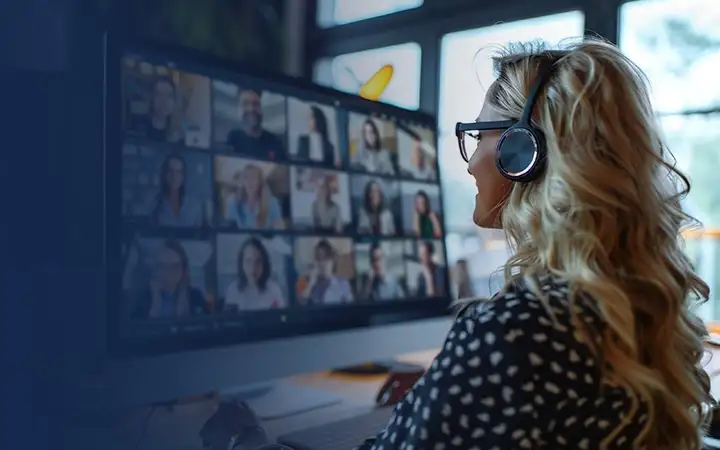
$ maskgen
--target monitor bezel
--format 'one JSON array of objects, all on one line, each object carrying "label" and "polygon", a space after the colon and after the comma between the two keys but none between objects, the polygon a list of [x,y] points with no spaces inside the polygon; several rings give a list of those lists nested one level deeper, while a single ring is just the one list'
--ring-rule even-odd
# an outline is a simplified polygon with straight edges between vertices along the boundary
[{"label": "monitor bezel", "polygon": [[[105,88],[103,93],[104,113],[103,117],[104,135],[104,217],[105,247],[103,251],[107,273],[106,291],[107,311],[107,352],[114,357],[136,357],[231,346],[268,340],[284,339],[372,327],[447,316],[451,314],[450,264],[447,258],[445,211],[441,194],[439,200],[442,213],[443,239],[443,256],[446,263],[446,291],[449,295],[444,299],[411,299],[380,304],[360,304],[323,309],[312,312],[315,316],[311,323],[283,324],[283,328],[273,327],[272,332],[246,337],[234,328],[224,333],[215,331],[207,334],[159,337],[150,341],[135,342],[122,338],[121,320],[123,257],[122,253],[123,227],[121,208],[121,196],[123,127],[121,111],[122,97],[121,70],[123,57],[129,53],[151,55],[185,66],[205,66],[210,73],[226,73],[228,78],[234,77],[255,79],[271,86],[287,86],[287,90],[302,91],[313,97],[338,100],[335,105],[354,112],[383,114],[410,122],[422,123],[434,131],[436,148],[439,142],[437,120],[431,115],[421,111],[412,111],[388,104],[366,100],[348,93],[315,84],[300,78],[248,68],[240,62],[221,58],[188,48],[136,38],[128,38],[107,33],[104,40],[104,74]],[[442,181],[439,169],[439,158],[436,158],[437,184],[442,189]],[[352,309],[353,314],[337,314],[338,309],[345,310]],[[395,239],[413,239],[410,235]]]}]

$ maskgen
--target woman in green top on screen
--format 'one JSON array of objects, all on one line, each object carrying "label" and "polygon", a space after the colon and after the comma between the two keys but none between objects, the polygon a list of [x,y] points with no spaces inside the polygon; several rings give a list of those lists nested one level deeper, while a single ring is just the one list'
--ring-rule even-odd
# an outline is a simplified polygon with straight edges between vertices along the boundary
[{"label": "woman in green top on screen", "polygon": [[425,238],[440,238],[442,235],[442,229],[438,215],[432,210],[429,195],[423,190],[419,190],[415,197],[415,204],[413,222],[413,231],[418,237]]}]

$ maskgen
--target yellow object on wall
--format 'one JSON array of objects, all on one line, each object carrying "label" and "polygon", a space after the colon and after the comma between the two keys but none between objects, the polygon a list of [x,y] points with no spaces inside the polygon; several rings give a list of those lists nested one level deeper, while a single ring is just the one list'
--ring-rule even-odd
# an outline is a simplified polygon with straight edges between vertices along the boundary
[{"label": "yellow object on wall", "polygon": [[360,87],[359,94],[362,98],[374,101],[378,101],[391,80],[394,72],[394,67],[391,65],[384,65],[368,80]]}]

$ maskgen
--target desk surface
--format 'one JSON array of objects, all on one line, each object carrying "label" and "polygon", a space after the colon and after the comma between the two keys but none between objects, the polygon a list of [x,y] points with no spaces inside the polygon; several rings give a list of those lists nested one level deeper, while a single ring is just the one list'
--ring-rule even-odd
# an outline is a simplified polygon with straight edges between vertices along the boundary
[{"label": "desk surface", "polygon": [[[218,402],[211,400],[200,400],[175,407],[171,412],[157,407],[147,421],[151,408],[145,408],[132,412],[121,419],[113,429],[111,438],[103,440],[105,449],[123,449],[134,448],[147,422],[147,429],[138,450],[197,450],[203,447],[199,438],[199,431],[204,423],[215,411]],[[373,408],[375,395],[385,380],[385,376],[348,376],[322,372],[290,378],[288,382],[324,390],[342,397],[342,403],[289,417],[262,423],[272,441],[279,435],[353,417],[364,413]],[[437,351],[427,351],[399,356],[400,361],[427,366]],[[711,375],[720,371],[720,349],[711,349],[711,356],[706,364],[706,368]],[[712,385],[715,398],[720,394],[720,377],[714,376]]]},{"label": "desk surface", "polygon": [[[142,408],[123,417],[112,430],[111,447],[105,439],[106,448],[126,450],[135,446],[147,422],[147,428],[138,450],[197,450],[202,448],[199,432],[204,423],[215,411],[218,403],[214,400],[200,400],[177,406],[171,411],[161,408],[157,408],[151,412],[151,408]],[[374,407],[376,394],[386,379],[384,375],[370,376],[353,376],[332,374],[327,371],[290,378],[286,381],[297,385],[321,389],[343,398],[343,402],[285,418],[262,422],[269,437],[273,441],[280,435],[356,416],[369,411]],[[427,366],[435,355],[437,350],[402,355],[396,358],[399,361]]]}]

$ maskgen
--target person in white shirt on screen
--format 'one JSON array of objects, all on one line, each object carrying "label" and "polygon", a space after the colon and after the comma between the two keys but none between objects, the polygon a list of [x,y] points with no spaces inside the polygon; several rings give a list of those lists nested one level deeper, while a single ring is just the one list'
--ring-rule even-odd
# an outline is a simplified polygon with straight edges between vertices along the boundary
[{"label": "person in white shirt on screen", "polygon": [[300,301],[304,304],[309,305],[324,305],[349,303],[353,301],[353,296],[349,282],[335,274],[336,257],[334,247],[326,240],[320,240],[316,246],[314,252],[314,263],[310,272],[306,286],[302,290],[300,297]]},{"label": "person in white shirt on screen", "polygon": [[339,205],[332,200],[333,192],[333,182],[334,178],[330,176],[326,176],[321,179],[317,186],[316,198],[312,205],[312,212],[314,228],[317,231],[327,231],[340,234],[343,230],[343,222]]},{"label": "person in white shirt on screen", "polygon": [[254,164],[247,164],[241,172],[234,174],[235,188],[234,192],[227,196],[225,203],[225,219],[240,229],[279,229],[284,228],[284,223],[280,203],[272,194],[266,182],[262,169]]},{"label": "person in white shirt on screen", "polygon": [[389,149],[382,148],[382,139],[378,127],[372,119],[367,119],[362,126],[361,134],[358,145],[353,158],[353,165],[372,173],[387,175],[395,175],[395,169]]},{"label": "person in white shirt on screen", "polygon": [[413,151],[414,163],[411,175],[413,177],[420,180],[435,180],[437,176],[435,170],[428,162],[428,158],[422,148],[422,141],[419,139],[413,139]]},{"label": "person in white shirt on screen", "polygon": [[160,189],[156,197],[150,213],[151,219],[154,225],[172,227],[200,227],[204,224],[202,206],[200,202],[188,194],[186,189],[187,169],[187,164],[181,155],[174,153],[167,156],[162,163],[160,173]]},{"label": "person in white shirt on screen", "polygon": [[393,215],[387,207],[385,203],[385,197],[381,187],[377,181],[374,180],[367,183],[365,189],[363,203],[358,214],[358,232],[363,234],[386,235],[396,235],[396,229]]},{"label": "person in white shirt on screen", "polygon": [[324,112],[317,106],[310,106],[309,112],[308,134],[303,135],[298,137],[297,148],[297,158],[328,166],[340,167],[341,164],[339,156],[334,146],[330,141],[329,136],[328,121]]},{"label": "person in white shirt on screen", "polygon": [[286,307],[286,302],[280,287],[272,278],[272,269],[268,251],[258,238],[248,238],[243,245],[238,253],[237,262],[237,278],[227,288],[225,294],[225,308],[243,310],[264,310],[282,308]]}]

